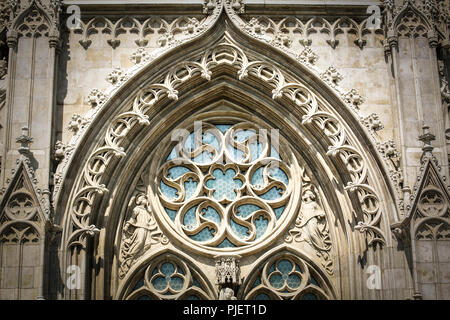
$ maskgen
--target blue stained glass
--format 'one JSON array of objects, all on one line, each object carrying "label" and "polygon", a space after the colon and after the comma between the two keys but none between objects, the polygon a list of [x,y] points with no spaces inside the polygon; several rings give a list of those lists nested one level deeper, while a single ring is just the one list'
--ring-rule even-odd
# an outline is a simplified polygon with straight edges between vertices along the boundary
[{"label": "blue stained glass", "polygon": [[188,172],[192,172],[191,170],[183,166],[175,166],[177,167],[173,167],[168,170],[168,174],[167,178],[174,180],[186,173]]},{"label": "blue stained glass", "polygon": [[214,154],[207,151],[203,151],[202,153],[192,159],[192,161],[200,164],[207,163],[212,161],[214,157]]},{"label": "blue stained glass", "polygon": [[136,284],[133,290],[137,290],[138,289],[144,285],[144,280],[142,279],[140,279]]},{"label": "blue stained glass", "polygon": [[160,270],[164,275],[168,276],[172,275],[175,271],[175,268],[173,264],[169,263],[165,263],[161,266]]},{"label": "blue stained glass", "polygon": [[315,294],[311,293],[306,293],[308,294],[303,295],[301,299],[302,300],[318,300],[317,296]]},{"label": "blue stained glass", "polygon": [[210,179],[206,182],[206,186],[211,189],[214,189],[213,196],[215,199],[220,200],[224,196],[230,200],[234,200],[237,195],[234,190],[242,187],[243,183],[239,180],[234,178],[236,174],[235,170],[231,169],[226,170],[224,175],[220,169],[215,169],[212,174],[215,179]]},{"label": "blue stained glass", "polygon": [[299,287],[301,282],[301,281],[300,277],[295,274],[291,275],[286,279],[287,284],[289,287],[294,289]]},{"label": "blue stained glass", "polygon": [[271,276],[269,281],[273,288],[279,289],[283,286],[284,282],[284,280],[282,276],[278,274],[275,274]]},{"label": "blue stained glass", "polygon": [[193,180],[194,179],[190,178],[184,184],[185,189],[186,193],[186,197],[185,200],[190,199],[195,193],[196,189],[198,185],[198,182]]},{"label": "blue stained glass", "polygon": [[166,197],[170,199],[176,199],[177,197],[177,189],[167,185],[161,180],[160,185],[160,189],[162,194]]},{"label": "blue stained glass", "polygon": [[183,218],[183,225],[187,227],[189,229],[193,229],[196,225],[195,213],[197,206],[194,206],[187,211]]},{"label": "blue stained glass", "polygon": [[261,210],[261,207],[251,204],[246,204],[237,207],[237,216],[245,218],[249,216],[252,213],[258,210]]},{"label": "blue stained glass", "polygon": [[310,279],[310,283],[319,287],[320,287],[319,284],[313,276],[311,276]]},{"label": "blue stained glass", "polygon": [[281,160],[281,158],[278,151],[272,146],[271,149],[270,157],[275,158]]},{"label": "blue stained glass", "polygon": [[157,291],[163,291],[167,288],[168,282],[166,278],[164,277],[158,277],[154,279],[152,283],[154,287]]},{"label": "blue stained glass", "polygon": [[290,261],[286,260],[282,260],[278,263],[277,267],[280,272],[284,274],[287,274],[292,271],[293,267],[292,263]]},{"label": "blue stained glass", "polygon": [[261,284],[261,278],[259,277],[257,277],[252,286],[252,289],[256,287]]},{"label": "blue stained glass", "polygon": [[231,125],[216,125],[217,128],[223,133],[225,133],[230,127],[231,129]]},{"label": "blue stained glass", "polygon": [[176,291],[180,291],[182,289],[183,285],[184,282],[182,278],[175,276],[170,279],[170,284],[171,288],[175,290]]},{"label": "blue stained glass", "polygon": [[172,221],[174,221],[177,213],[177,211],[166,208],[165,209],[165,210],[168,215]]},{"label": "blue stained glass", "polygon": [[289,181],[287,176],[285,172],[278,167],[273,168],[269,169],[269,175],[273,178],[282,182],[286,185],[287,185]]},{"label": "blue stained glass", "polygon": [[237,247],[232,243],[226,238],[217,246],[220,248],[228,248]]},{"label": "blue stained glass", "polygon": [[141,296],[136,300],[152,300],[149,296],[145,295],[143,295]]},{"label": "blue stained glass", "polygon": [[228,151],[234,161],[238,162],[242,162],[242,161],[244,158],[244,152],[240,150],[236,149],[229,145],[228,147]]},{"label": "blue stained glass", "polygon": [[289,274],[293,271],[294,265],[290,261],[283,259],[277,263],[277,269],[280,273],[274,273],[275,269],[273,264],[268,273],[270,283],[274,288],[278,289],[282,288],[284,284],[287,284],[290,288],[295,289],[299,287],[301,282],[301,278],[296,274]]},{"label": "blue stained glass", "polygon": [[260,188],[264,187],[263,176],[263,171],[264,167],[259,167],[259,168],[255,170],[251,178],[251,183],[254,187],[259,188]]},{"label": "blue stained glass", "polygon": [[212,134],[208,132],[206,133],[204,133],[202,138],[204,143],[213,146],[217,151],[219,148],[219,143],[215,135]]},{"label": "blue stained glass", "polygon": [[274,187],[270,189],[265,193],[259,196],[263,199],[266,200],[275,200],[281,197],[283,193],[283,189],[275,187]]},{"label": "blue stained glass", "polygon": [[256,131],[254,130],[239,130],[234,132],[234,140],[235,140],[242,143],[243,142],[250,137],[256,134]]},{"label": "blue stained glass", "polygon": [[268,276],[273,272],[275,271],[275,264],[272,264],[267,273],[267,277]]},{"label": "blue stained glass", "polygon": [[167,161],[178,158],[177,151],[176,153],[176,148],[173,148],[171,152],[167,158],[166,161]]},{"label": "blue stained glass", "polygon": [[190,296],[189,296],[185,299],[188,300],[200,300],[197,296],[192,295]]},{"label": "blue stained glass", "polygon": [[263,149],[263,144],[255,142],[250,145],[251,159],[252,162],[259,158],[262,153]]},{"label": "blue stained glass", "polygon": [[214,229],[210,229],[207,227],[206,227],[201,230],[201,231],[194,235],[190,236],[193,240],[201,242],[209,240],[213,238],[214,237],[212,233],[213,233]]},{"label": "blue stained glass", "polygon": [[274,209],[275,214],[277,219],[279,219],[283,213],[285,209],[285,206],[284,206]]},{"label": "blue stained glass", "polygon": [[201,288],[201,286],[195,277],[194,279],[193,277],[193,286],[195,286],[199,288]]},{"label": "blue stained glass", "polygon": [[238,237],[242,239],[246,239],[249,235],[249,232],[248,234],[249,229],[246,227],[239,224],[238,224],[232,220],[230,220],[230,225],[232,230]]},{"label": "blue stained glass", "polygon": [[255,298],[255,300],[270,300],[270,297],[266,294],[258,294]]},{"label": "blue stained glass", "polygon": [[263,216],[258,217],[260,218],[255,219],[256,235],[256,239],[258,239],[262,236],[263,236],[267,229],[269,221],[268,220],[263,218]]},{"label": "blue stained glass", "polygon": [[207,207],[207,208],[202,210],[203,212],[203,217],[218,224],[220,224],[221,219],[217,211],[211,207]]}]

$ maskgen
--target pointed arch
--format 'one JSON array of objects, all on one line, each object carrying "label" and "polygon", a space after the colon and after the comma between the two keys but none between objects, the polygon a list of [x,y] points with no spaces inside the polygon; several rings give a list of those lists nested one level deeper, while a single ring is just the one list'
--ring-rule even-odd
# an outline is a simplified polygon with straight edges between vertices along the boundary
[{"label": "pointed arch", "polygon": [[336,293],[324,270],[314,264],[309,257],[289,246],[281,246],[267,252],[254,263],[255,267],[249,273],[250,276],[245,280],[238,293],[238,298],[246,300],[257,300],[261,299],[278,300],[303,300],[307,299],[322,300],[336,299]]},{"label": "pointed arch", "polygon": [[[129,185],[123,184],[126,179],[136,185],[140,168],[146,164],[148,153],[141,150],[152,150],[168,136],[174,125],[182,123],[181,118],[207,110],[207,104],[227,101],[235,104],[253,114],[253,120],[261,117],[268,122],[287,131],[286,137],[307,160],[335,210],[335,215],[341,226],[342,242],[356,252],[365,251],[365,240],[369,245],[390,242],[388,222],[397,219],[392,189],[385,173],[384,165],[376,152],[366,128],[361,125],[357,116],[338,94],[301,64],[265,45],[242,34],[222,15],[214,26],[207,33],[209,37],[201,37],[154,61],[141,70],[132,81],[128,81],[100,108],[92,110],[94,117],[82,136],[67,169],[57,200],[57,221],[64,226],[61,250],[70,256],[71,243],[80,243],[83,251],[107,243],[117,243],[117,229],[123,221],[130,195]],[[105,279],[113,277],[112,268],[115,252],[107,248],[101,253],[106,262]],[[289,65],[297,67],[288,69],[282,65]],[[293,221],[286,221],[285,228]],[[90,239],[96,232],[101,234]],[[105,292],[110,289],[106,284]]]},{"label": "pointed arch", "polygon": [[[217,299],[214,288],[203,271],[198,268],[190,257],[176,250],[164,248],[149,253],[141,259],[139,263],[132,268],[129,273],[121,284],[114,299],[122,299],[129,300],[142,299],[171,300],[194,299],[194,300]],[[164,277],[169,280],[165,282]]]}]

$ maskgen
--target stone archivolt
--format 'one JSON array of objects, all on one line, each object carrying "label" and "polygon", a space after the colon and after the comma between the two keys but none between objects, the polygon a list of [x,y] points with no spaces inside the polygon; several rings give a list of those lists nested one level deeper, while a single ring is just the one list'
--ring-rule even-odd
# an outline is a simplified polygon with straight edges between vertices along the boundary
[{"label": "stone archivolt", "polygon": [[[228,39],[218,44],[216,48],[209,50],[202,56],[192,61],[186,61],[171,70],[163,82],[148,86],[140,91],[132,104],[131,109],[119,115],[112,121],[102,144],[99,145],[91,155],[71,205],[71,219],[74,227],[70,242],[75,240],[84,230],[89,231],[92,227],[89,223],[92,204],[97,196],[107,192],[107,188],[102,182],[102,177],[109,163],[116,157],[125,156],[125,151],[121,143],[131,129],[136,126],[149,124],[147,113],[155,103],[163,97],[178,100],[177,87],[194,75],[199,75],[206,80],[210,79],[214,67],[222,64],[226,64],[237,68],[239,79],[253,76],[267,82],[273,88],[271,96],[275,99],[284,96],[293,101],[300,109],[303,114],[303,124],[314,124],[327,135],[330,143],[328,154],[332,156],[338,156],[346,164],[352,178],[346,188],[355,192],[360,200],[361,207],[363,214],[363,220],[358,222],[357,229],[366,234],[369,245],[378,242],[384,243],[385,238],[380,228],[382,214],[375,191],[369,184],[369,174],[365,162],[357,149],[349,144],[346,131],[342,126],[337,118],[323,109],[312,92],[303,85],[287,80],[280,70],[264,62],[249,60],[243,51]],[[182,70],[183,75],[181,79],[180,76]]]}]

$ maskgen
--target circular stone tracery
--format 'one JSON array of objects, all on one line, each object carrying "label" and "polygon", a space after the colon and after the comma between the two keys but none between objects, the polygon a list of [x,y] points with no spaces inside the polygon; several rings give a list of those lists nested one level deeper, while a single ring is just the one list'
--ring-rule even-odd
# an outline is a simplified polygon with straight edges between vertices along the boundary
[{"label": "circular stone tracery", "polygon": [[180,141],[171,151],[158,171],[158,196],[172,229],[185,240],[204,249],[216,249],[220,251],[235,251],[252,246],[274,235],[282,223],[292,215],[292,197],[294,190],[301,187],[300,179],[293,180],[293,173],[297,167],[297,163],[288,163],[280,156],[277,138],[279,134],[273,134],[250,123],[245,122],[236,124],[214,124],[202,123],[202,127],[189,131],[174,132],[171,137],[178,135]]}]

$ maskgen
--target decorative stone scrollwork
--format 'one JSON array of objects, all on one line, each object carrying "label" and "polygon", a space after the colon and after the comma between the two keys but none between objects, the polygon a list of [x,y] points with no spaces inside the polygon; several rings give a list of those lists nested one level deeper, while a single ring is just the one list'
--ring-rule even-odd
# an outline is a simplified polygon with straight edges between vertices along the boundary
[{"label": "decorative stone scrollwork", "polygon": [[[141,194],[135,198],[135,207],[133,208],[131,216],[124,225],[122,233],[122,238],[120,252],[120,259],[119,278],[123,278],[135,261],[154,245],[159,243],[163,244],[167,244],[168,240],[160,230],[151,210],[146,196]],[[131,202],[134,202],[133,198]]]},{"label": "decorative stone scrollwork", "polygon": [[330,37],[326,41],[334,50],[340,42],[336,37],[340,34],[353,34],[355,38],[354,43],[362,50],[367,42],[366,38],[368,34],[374,35],[381,33],[381,29],[375,29],[367,27],[367,18],[359,23],[352,19],[347,17],[343,17],[331,22],[321,17],[316,17],[304,22],[298,18],[289,16],[282,19],[277,23],[268,17],[252,17],[243,25],[244,29],[252,35],[275,46],[280,46],[291,47],[294,32],[301,35],[300,43],[305,46],[311,45],[312,41],[309,35],[312,33],[325,33]]},{"label": "decorative stone scrollwork", "polygon": [[327,300],[333,297],[330,289],[323,279],[314,269],[311,265],[296,255],[289,253],[279,253],[271,258],[256,270],[250,273],[252,276],[247,283],[243,299],[248,300]]},{"label": "decorative stone scrollwork", "polygon": [[[138,125],[149,125],[147,113],[163,96],[176,100],[178,96],[177,87],[198,74],[207,82],[215,67],[222,64],[226,64],[237,69],[239,80],[251,76],[262,80],[272,87],[272,98],[277,99],[284,96],[296,103],[304,125],[312,126],[323,131],[330,143],[328,156],[339,156],[349,170],[351,179],[347,184],[346,189],[356,193],[361,205],[363,219],[356,228],[367,235],[369,245],[378,242],[385,243],[383,232],[379,227],[382,215],[378,197],[374,188],[370,185],[371,181],[365,160],[356,146],[349,140],[347,132],[339,119],[317,100],[316,96],[304,85],[286,77],[278,68],[260,61],[251,61],[239,47],[227,39],[191,61],[184,61],[170,70],[162,81],[148,86],[140,91],[128,109],[116,116],[110,124],[106,133],[88,159],[83,175],[75,190],[75,195],[70,204],[72,220],[75,230],[87,228],[95,198],[108,190],[102,181],[104,173],[113,158],[125,156],[125,150],[121,145],[131,129]],[[196,200],[197,209],[188,206],[182,197],[173,202],[165,201],[171,210],[180,209],[183,217],[193,208],[194,216],[204,215],[208,205],[220,214],[220,206],[211,203],[211,198]],[[229,226],[201,220],[202,228],[215,225],[219,235],[232,234]],[[263,216],[273,221],[273,209],[259,200],[253,203],[265,212]],[[186,226],[182,228],[180,219],[176,231],[188,238],[194,235]],[[215,235],[208,243],[217,245],[225,239]],[[239,239],[234,237],[235,244],[248,244],[251,238]],[[255,188],[252,192],[257,196],[268,190]],[[233,205],[226,209],[236,216],[237,212]],[[191,170],[195,175],[196,170],[193,166]],[[174,203],[183,206],[174,208]],[[261,217],[253,214],[247,217]],[[286,199],[284,193],[281,199]],[[267,225],[270,230],[273,225]],[[174,186],[173,180],[169,185]],[[290,194],[287,188],[285,193]],[[201,200],[207,202],[200,204]],[[182,71],[183,77],[179,77]],[[283,185],[279,184],[283,191]]]},{"label": "decorative stone scrollwork", "polygon": [[[240,123],[233,125],[214,125],[202,123],[202,132],[193,132],[185,136],[181,144],[187,147],[180,150],[175,147],[170,154],[169,160],[162,165],[158,174],[159,198],[174,225],[176,231],[189,242],[196,243],[201,246],[222,248],[248,246],[260,241],[275,231],[288,204],[293,188],[291,168],[283,162],[266,134],[251,123]],[[194,145],[195,134],[201,135],[203,140],[200,144]]]},{"label": "decorative stone scrollwork", "polygon": [[185,262],[173,254],[168,253],[152,258],[150,263],[141,270],[134,278],[130,284],[130,288],[125,293],[124,299],[128,300],[207,300],[214,299],[214,296],[206,282],[197,271],[192,268]]},{"label": "decorative stone scrollwork", "polygon": [[329,228],[326,215],[318,197],[317,189],[309,182],[311,180],[307,177],[304,177],[305,184],[303,188],[302,204],[293,228],[288,231],[288,235],[284,238],[286,242],[301,242],[305,241],[315,249],[318,257],[322,258],[322,263],[326,271],[331,275],[334,273],[333,266],[333,262],[331,258],[331,254],[332,244],[329,233]]},{"label": "decorative stone scrollwork", "polygon": [[[206,19],[199,20],[195,17],[187,17],[183,16],[176,19],[170,23],[164,19],[156,16],[152,16],[144,21],[140,21],[136,18],[128,17],[121,18],[114,22],[107,18],[102,17],[96,17],[85,23],[81,22],[81,27],[73,32],[77,33],[81,33],[81,39],[79,42],[83,48],[87,50],[92,42],[91,38],[93,34],[108,34],[109,38],[106,42],[114,49],[120,45],[119,34],[126,33],[132,36],[137,36],[135,43],[140,47],[145,47],[152,41],[161,47],[171,46],[179,43],[182,38],[191,38],[202,32],[205,28],[205,23]],[[154,38],[155,34],[159,37]]]}]

